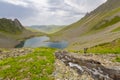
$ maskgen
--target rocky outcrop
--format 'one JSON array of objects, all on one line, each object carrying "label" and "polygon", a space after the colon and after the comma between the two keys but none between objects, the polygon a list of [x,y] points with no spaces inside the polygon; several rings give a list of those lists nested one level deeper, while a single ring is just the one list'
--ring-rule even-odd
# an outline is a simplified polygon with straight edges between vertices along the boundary
[{"label": "rocky outcrop", "polygon": [[14,19],[15,26],[17,26],[20,30],[25,29],[22,25],[18,19]]},{"label": "rocky outcrop", "polygon": [[68,66],[65,65],[64,62],[60,61],[62,60],[56,59],[55,64],[55,72],[53,73],[55,80],[95,80],[87,73],[82,73],[84,74],[80,76],[77,72],[78,71],[74,70]]},{"label": "rocky outcrop", "polygon": [[[95,80],[120,80],[120,71],[118,68],[117,70],[115,69],[106,67],[101,64],[101,62],[97,61],[96,61],[92,59],[78,58],[70,55],[69,53],[65,52],[56,52],[55,54],[56,58],[63,62],[64,64],[65,62],[65,65],[70,67],[75,70],[77,70],[78,73],[81,77],[81,75],[85,75],[85,73],[89,74],[89,76],[90,76]],[[82,79],[77,79],[80,80]]]}]

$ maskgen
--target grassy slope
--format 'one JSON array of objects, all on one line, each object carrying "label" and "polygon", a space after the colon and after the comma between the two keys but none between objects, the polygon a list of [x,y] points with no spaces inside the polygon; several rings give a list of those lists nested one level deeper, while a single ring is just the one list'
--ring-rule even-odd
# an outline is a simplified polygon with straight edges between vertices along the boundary
[{"label": "grassy slope", "polygon": [[[88,53],[101,54],[120,54],[120,39],[119,39],[112,41],[112,42],[100,44],[101,45],[97,45],[88,49],[87,52]],[[116,56],[116,59],[114,61],[120,62],[120,56]],[[80,51],[78,52],[82,52],[84,51]]]},{"label": "grassy slope", "polygon": [[23,28],[19,29],[21,28],[18,28],[22,26],[17,26],[14,21],[10,20],[12,19],[8,19],[2,18],[4,19],[0,19],[0,32],[9,33],[13,34],[17,34],[21,33],[21,32]]},{"label": "grassy slope", "polygon": [[20,41],[35,35],[35,33],[34,35],[31,31],[25,30],[24,30],[18,34],[13,33],[15,34],[12,33],[0,31],[0,47],[6,48],[13,47],[18,44],[20,43]]},{"label": "grassy slope", "polygon": [[16,23],[14,19],[14,21],[10,19],[7,19],[4,18],[0,19],[0,47],[5,47],[10,48],[8,47],[13,47],[20,43],[20,41],[24,40],[25,39],[30,37],[44,35],[43,33],[39,32],[34,32],[30,30],[25,29],[20,23],[19,21],[17,22]]},{"label": "grassy slope", "polygon": [[70,25],[62,30],[54,34],[50,35],[53,41],[54,40],[65,40],[69,41],[70,44],[69,45],[67,49],[71,49],[76,50],[83,49],[81,48],[88,47],[95,46],[95,45],[107,42],[113,41],[115,39],[119,38],[120,34],[120,32],[119,31],[115,32],[111,32],[114,30],[120,27],[119,24],[120,26],[120,7],[119,9],[120,5],[120,1],[116,0],[107,0],[109,1],[105,3],[99,7],[95,10],[88,14],[83,18],[79,21]]},{"label": "grassy slope", "polygon": [[1,78],[5,80],[7,79],[14,80],[12,79],[18,80],[22,80],[24,79],[27,80],[25,79],[30,80],[53,80],[53,77],[50,75],[53,73],[54,67],[54,59],[55,59],[53,54],[55,51],[55,49],[45,48],[36,48],[33,53],[28,54],[23,56],[16,57],[12,57],[2,60],[0,60],[0,80]]},{"label": "grassy slope", "polygon": [[94,47],[89,48],[88,51],[90,53],[102,53],[100,54],[104,53],[102,54],[107,53],[112,53],[119,54],[120,52],[120,39],[119,39],[112,41],[112,42],[100,44],[101,45],[97,45]]}]

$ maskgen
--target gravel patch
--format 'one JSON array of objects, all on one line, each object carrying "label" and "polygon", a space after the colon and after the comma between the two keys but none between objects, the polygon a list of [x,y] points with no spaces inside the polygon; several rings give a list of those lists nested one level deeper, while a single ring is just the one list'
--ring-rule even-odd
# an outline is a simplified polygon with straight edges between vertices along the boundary
[{"label": "gravel patch", "polygon": [[34,51],[34,49],[30,48],[10,48],[6,49],[0,48],[0,60],[11,57],[15,57],[25,55],[30,53]]}]

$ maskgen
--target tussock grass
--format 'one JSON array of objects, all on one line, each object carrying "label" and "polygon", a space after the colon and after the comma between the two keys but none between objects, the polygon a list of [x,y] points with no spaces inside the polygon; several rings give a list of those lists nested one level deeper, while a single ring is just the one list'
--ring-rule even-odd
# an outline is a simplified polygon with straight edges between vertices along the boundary
[{"label": "tussock grass", "polygon": [[116,57],[115,61],[118,62],[120,62],[120,57]]},{"label": "tussock grass", "polygon": [[21,56],[13,58],[13,57],[2,60],[0,60],[0,79],[5,80],[9,79],[10,80],[53,80],[53,77],[50,75],[53,73],[54,67],[54,58],[53,54],[55,50],[56,49],[46,48],[36,48],[33,53],[28,54],[24,56]]}]

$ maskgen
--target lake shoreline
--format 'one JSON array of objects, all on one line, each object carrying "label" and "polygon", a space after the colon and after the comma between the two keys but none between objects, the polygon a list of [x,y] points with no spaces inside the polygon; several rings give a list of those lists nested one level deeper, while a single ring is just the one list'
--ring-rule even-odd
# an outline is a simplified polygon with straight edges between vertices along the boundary
[{"label": "lake shoreline", "polygon": [[44,47],[54,48],[63,49],[67,47],[68,43],[67,41],[51,42],[50,39],[50,37],[49,37],[45,35],[41,36],[35,36],[27,39],[20,42],[21,43],[15,46],[17,48],[21,48],[23,47],[28,48],[26,47],[31,48]]}]

